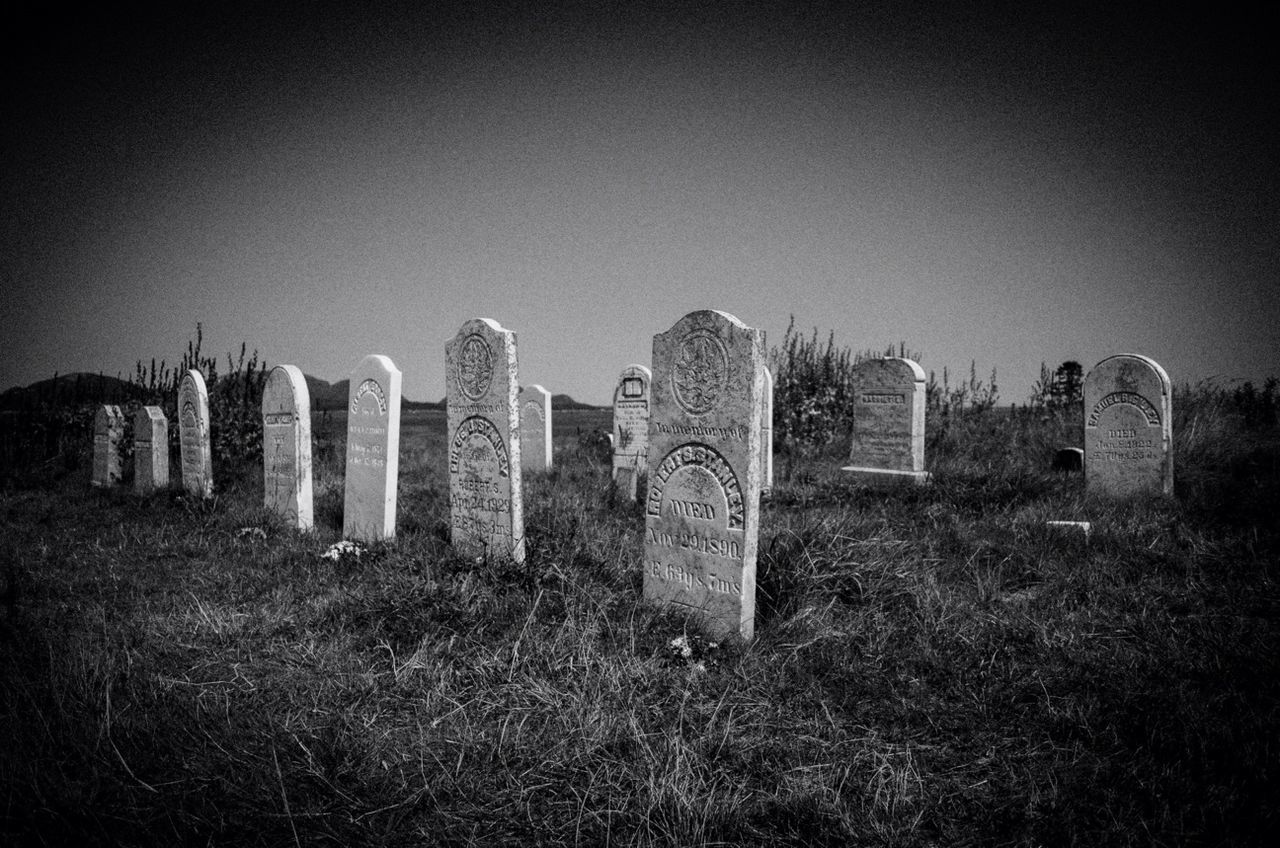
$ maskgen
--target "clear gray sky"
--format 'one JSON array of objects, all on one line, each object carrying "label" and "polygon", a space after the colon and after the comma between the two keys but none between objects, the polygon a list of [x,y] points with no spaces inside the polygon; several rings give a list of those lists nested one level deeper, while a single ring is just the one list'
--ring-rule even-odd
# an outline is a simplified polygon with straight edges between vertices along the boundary
[{"label": "clear gray sky", "polygon": [[858,350],[905,340],[928,369],[999,371],[1002,401],[1024,402],[1041,361],[1093,363],[1116,351],[1151,355],[1180,383],[1217,375],[1255,379],[1280,372],[1280,197],[1272,26],[1222,4],[1190,10],[1035,4],[815,4],[637,3],[411,4],[369,12],[317,3],[286,11],[269,5],[56,15],[7,32],[0,229],[0,389],[74,371],[131,372],[137,359],[177,358],[201,321],[206,351],[220,356],[246,342],[272,363],[291,363],[324,380],[340,380],[366,353],[388,354],[404,372],[404,395],[420,401],[444,397],[444,344],[468,317],[490,317],[518,333],[521,382],[607,404],[617,373],[630,362],[649,363],[651,339],[693,308],[722,308],[779,341],[790,317]]}]

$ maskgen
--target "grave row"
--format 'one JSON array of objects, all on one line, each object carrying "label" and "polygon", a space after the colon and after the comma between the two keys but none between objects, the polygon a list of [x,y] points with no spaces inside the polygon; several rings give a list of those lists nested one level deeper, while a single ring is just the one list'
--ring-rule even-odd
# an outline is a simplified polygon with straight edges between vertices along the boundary
[{"label": "grave row", "polygon": [[[772,472],[772,377],[765,365],[765,334],[722,311],[704,310],[688,314],[653,340],[652,367],[629,365],[621,372],[613,396],[612,473],[616,487],[630,499],[642,497],[645,518],[643,576],[644,597],[693,613],[716,636],[752,637],[760,496],[770,487]],[[467,321],[445,347],[451,544],[469,555],[525,558],[521,472],[552,467],[550,393],[540,386],[519,387],[515,333],[486,318]],[[1146,357],[1125,354],[1106,358],[1085,378],[1085,462],[1087,488],[1112,495],[1172,491],[1170,381],[1161,366]],[[395,532],[402,374],[388,357],[371,354],[350,374],[343,535],[352,540],[389,539]],[[918,364],[902,357],[863,361],[855,368],[854,427],[848,473],[864,482],[924,484],[930,480],[924,466],[925,375]],[[296,366],[280,365],[268,374],[262,401],[265,505],[303,531],[313,527],[310,404],[304,377]],[[177,394],[182,485],[190,494],[205,498],[213,492],[207,389],[199,371],[186,373]],[[168,484],[167,422],[158,407],[143,407],[135,416],[135,488],[145,493]],[[94,484],[107,486],[119,480],[118,445],[124,419],[118,407],[103,406],[95,423]]]}]

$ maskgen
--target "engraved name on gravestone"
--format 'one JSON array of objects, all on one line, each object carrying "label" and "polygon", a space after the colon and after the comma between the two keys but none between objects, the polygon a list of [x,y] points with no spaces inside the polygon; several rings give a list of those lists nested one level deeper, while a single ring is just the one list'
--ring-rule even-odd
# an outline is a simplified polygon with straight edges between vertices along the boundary
[{"label": "engraved name on gravestone", "polygon": [[262,404],[263,428],[264,505],[297,529],[305,531],[313,528],[313,494],[309,392],[302,371],[294,365],[278,365],[271,370],[264,385]]},{"label": "engraved name on gravestone", "polygon": [[101,405],[95,415],[93,443],[93,460],[91,484],[100,487],[112,486],[120,482],[121,474],[119,447],[123,432],[124,417],[119,407],[115,405]]},{"label": "engraved name on gravestone", "polygon": [[204,378],[199,371],[193,369],[186,372],[179,387],[177,409],[179,433],[181,472],[184,490],[197,497],[210,497],[213,491],[208,394]]},{"label": "engraved name on gravestone", "polygon": [[522,563],[524,551],[521,480],[522,448],[518,399],[516,334],[488,318],[475,318],[467,321],[446,345],[447,416],[451,535],[453,546],[471,555],[507,557]]},{"label": "engraved name on gravestone", "polygon": [[762,406],[761,437],[762,462],[761,481],[762,494],[770,492],[773,486],[773,393],[774,385],[772,373],[768,367],[764,367],[763,371],[764,381]]},{"label": "engraved name on gravestone", "polygon": [[853,432],[850,465],[842,469],[862,481],[874,484],[925,483],[929,475],[924,470],[925,374],[919,365],[911,359],[890,357],[863,361],[854,367]]},{"label": "engraved name on gravestone", "polygon": [[1173,494],[1171,385],[1168,375],[1158,363],[1146,356],[1122,354],[1105,358],[1091,370],[1084,381],[1084,464],[1087,489],[1109,495],[1154,494]]},{"label": "engraved name on gravestone", "polygon": [[343,533],[345,539],[367,541],[394,538],[396,519],[402,374],[389,357],[381,355],[369,355],[362,360],[349,378]]},{"label": "engraved name on gravestone", "polygon": [[134,485],[135,493],[144,494],[169,485],[169,457],[168,422],[161,408],[156,406],[144,406],[136,411],[134,418],[134,462],[135,468]]},{"label": "engraved name on gravestone", "polygon": [[638,478],[647,461],[651,371],[645,365],[631,364],[621,372],[613,397],[612,474],[614,483],[626,498],[635,501]]},{"label": "engraved name on gravestone", "polygon": [[535,384],[520,390],[518,397],[520,420],[521,464],[524,471],[546,471],[552,467],[552,425],[551,393],[540,385]]},{"label": "engraved name on gravestone", "polygon": [[654,337],[645,506],[643,591],[646,598],[687,611],[716,637],[736,636],[750,640],[754,627],[755,580],[761,475],[761,428],[765,334],[722,311],[704,310],[687,314],[668,331]]}]

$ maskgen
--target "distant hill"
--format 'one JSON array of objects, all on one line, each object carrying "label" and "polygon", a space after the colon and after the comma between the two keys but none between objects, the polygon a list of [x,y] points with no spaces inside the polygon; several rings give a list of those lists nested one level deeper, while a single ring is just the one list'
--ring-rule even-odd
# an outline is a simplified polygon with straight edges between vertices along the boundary
[{"label": "distant hill", "polygon": [[570,396],[566,394],[553,394],[551,400],[552,409],[572,410],[577,409],[587,409],[608,408],[606,407],[597,407],[593,405],[576,401]]},{"label": "distant hill", "polygon": [[[331,383],[309,375],[305,375],[313,411],[334,411],[344,409],[348,401],[349,393],[349,379],[344,379]],[[402,396],[401,403],[402,410],[444,409],[444,402],[413,401]]]},{"label": "distant hill", "polygon": [[137,390],[128,381],[100,374],[76,373],[60,375],[22,387],[11,388],[0,394],[0,410],[18,410],[42,404],[75,405],[86,403],[123,403],[136,396]]}]

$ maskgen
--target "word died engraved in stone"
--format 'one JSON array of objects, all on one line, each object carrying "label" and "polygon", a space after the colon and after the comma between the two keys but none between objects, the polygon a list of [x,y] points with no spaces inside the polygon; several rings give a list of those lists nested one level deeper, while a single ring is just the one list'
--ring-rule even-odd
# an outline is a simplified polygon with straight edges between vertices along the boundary
[{"label": "word died engraved in stone", "polygon": [[712,410],[721,402],[728,380],[728,354],[721,340],[708,330],[700,329],[691,332],[680,342],[672,367],[672,383],[674,396],[678,404],[690,415],[700,415]]},{"label": "word died engraved in stone", "polygon": [[486,340],[478,334],[472,334],[462,343],[458,356],[456,377],[459,388],[464,396],[474,401],[484,397],[492,381],[494,364],[494,356]]},{"label": "word died engraved in stone", "polygon": [[463,451],[473,436],[481,438],[492,450],[497,462],[499,476],[506,479],[510,474],[510,462],[505,442],[495,425],[487,419],[479,416],[473,416],[464,420],[459,426],[450,447],[449,469],[451,474],[458,473],[463,457]]},{"label": "word died engraved in stone", "polygon": [[376,401],[379,415],[386,415],[388,410],[386,395],[381,385],[373,379],[365,379],[359,386],[351,402],[350,409],[351,414],[360,414],[360,402],[366,396],[372,396]]},{"label": "word died engraved in stone", "polygon": [[[678,471],[688,465],[703,469],[711,474],[723,489],[728,507],[728,529],[741,530],[744,526],[744,505],[743,494],[737,477],[729,463],[715,449],[699,444],[688,444],[676,448],[665,457],[652,476],[646,506],[647,514],[660,517],[664,489],[669,479]],[[704,514],[696,517],[708,517]]]}]

